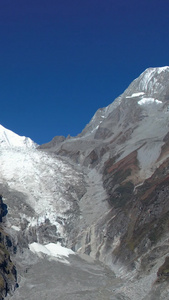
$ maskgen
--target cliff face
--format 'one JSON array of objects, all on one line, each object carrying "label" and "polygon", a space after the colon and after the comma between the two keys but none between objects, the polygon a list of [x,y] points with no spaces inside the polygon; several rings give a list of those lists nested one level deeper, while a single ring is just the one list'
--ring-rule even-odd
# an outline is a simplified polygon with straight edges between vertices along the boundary
[{"label": "cliff face", "polygon": [[[166,248],[168,242],[166,238],[168,234],[169,222],[169,210],[168,206],[169,200],[168,194],[169,188],[169,159],[166,159],[156,170],[151,177],[145,180],[141,185],[135,186],[132,177],[133,169],[136,177],[137,162],[133,164],[135,158],[133,153],[133,159],[129,160],[132,156],[126,158],[126,166],[124,158],[120,169],[120,166],[116,169],[109,167],[107,171],[107,165],[106,168],[104,178],[105,178],[104,183],[109,195],[109,202],[112,207],[112,214],[118,215],[109,224],[107,231],[107,239],[106,244],[110,243],[110,239],[116,237],[116,229],[119,219],[123,219],[123,227],[119,230],[120,240],[119,245],[113,250],[112,254],[117,259],[125,263],[130,268],[134,268],[137,263],[137,270],[138,268],[138,261],[139,259],[140,269],[150,270],[152,262],[162,255],[166,255],[168,251]],[[156,255],[152,256],[151,253],[157,251]],[[148,252],[151,259],[149,262],[147,254]]]},{"label": "cliff face", "polygon": [[0,196],[0,247],[0,299],[3,300],[4,298],[7,294],[12,292],[17,286],[16,282],[17,278],[16,268],[15,267],[10,258],[10,252],[13,252],[14,250],[11,240],[9,236],[5,231],[2,224],[3,218],[7,213],[7,208],[6,204],[3,203],[2,196]]}]

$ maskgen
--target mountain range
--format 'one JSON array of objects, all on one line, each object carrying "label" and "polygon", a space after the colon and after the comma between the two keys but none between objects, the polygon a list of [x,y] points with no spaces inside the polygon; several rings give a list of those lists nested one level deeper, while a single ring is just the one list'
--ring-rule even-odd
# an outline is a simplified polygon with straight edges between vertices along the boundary
[{"label": "mountain range", "polygon": [[135,79],[124,92],[107,107],[99,109],[81,133],[75,137],[56,136],[48,144],[38,145],[29,138],[19,136],[1,125],[0,130],[0,208],[1,223],[0,258],[0,283],[1,299],[42,299],[59,299],[66,300],[70,299],[141,300],[168,299],[169,267],[169,192],[169,67],[147,68],[137,79]]}]

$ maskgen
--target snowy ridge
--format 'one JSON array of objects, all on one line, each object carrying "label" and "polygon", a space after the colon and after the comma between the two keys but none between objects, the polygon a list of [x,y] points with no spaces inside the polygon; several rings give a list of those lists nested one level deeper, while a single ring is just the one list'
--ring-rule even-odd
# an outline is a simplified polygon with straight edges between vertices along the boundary
[{"label": "snowy ridge", "polygon": [[8,129],[7,129],[1,125],[0,126],[0,147],[7,148],[11,148],[15,147],[22,148],[36,148],[36,144],[29,138],[24,136],[20,136]]}]

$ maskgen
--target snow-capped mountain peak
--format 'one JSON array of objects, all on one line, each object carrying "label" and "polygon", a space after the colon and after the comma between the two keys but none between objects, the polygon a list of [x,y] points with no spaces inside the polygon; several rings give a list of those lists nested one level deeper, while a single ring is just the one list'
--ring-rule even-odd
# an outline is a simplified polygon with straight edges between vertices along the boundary
[{"label": "snow-capped mountain peak", "polygon": [[168,95],[168,86],[169,70],[169,66],[164,66],[166,67],[148,68],[137,78],[132,82],[123,94],[125,97],[126,95],[128,99],[132,95],[133,98],[133,92],[136,94],[141,94],[139,93],[145,94],[152,97],[159,97],[165,99],[166,95]]},{"label": "snow-capped mountain peak", "polygon": [[0,147],[7,148],[35,148],[36,146],[36,144],[29,138],[24,136],[20,136],[17,134],[8,129],[7,129],[1,125],[0,126]]}]

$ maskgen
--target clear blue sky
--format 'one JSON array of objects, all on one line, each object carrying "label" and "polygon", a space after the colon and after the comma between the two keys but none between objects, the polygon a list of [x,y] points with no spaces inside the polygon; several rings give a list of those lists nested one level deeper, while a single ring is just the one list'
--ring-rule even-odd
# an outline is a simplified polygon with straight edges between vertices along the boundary
[{"label": "clear blue sky", "polygon": [[28,136],[40,144],[50,141],[56,135],[75,136],[84,128],[98,108],[106,106],[124,91],[131,82],[135,78],[148,67],[152,67],[169,65],[169,0],[103,0],[0,0],[0,123],[18,134]]}]

